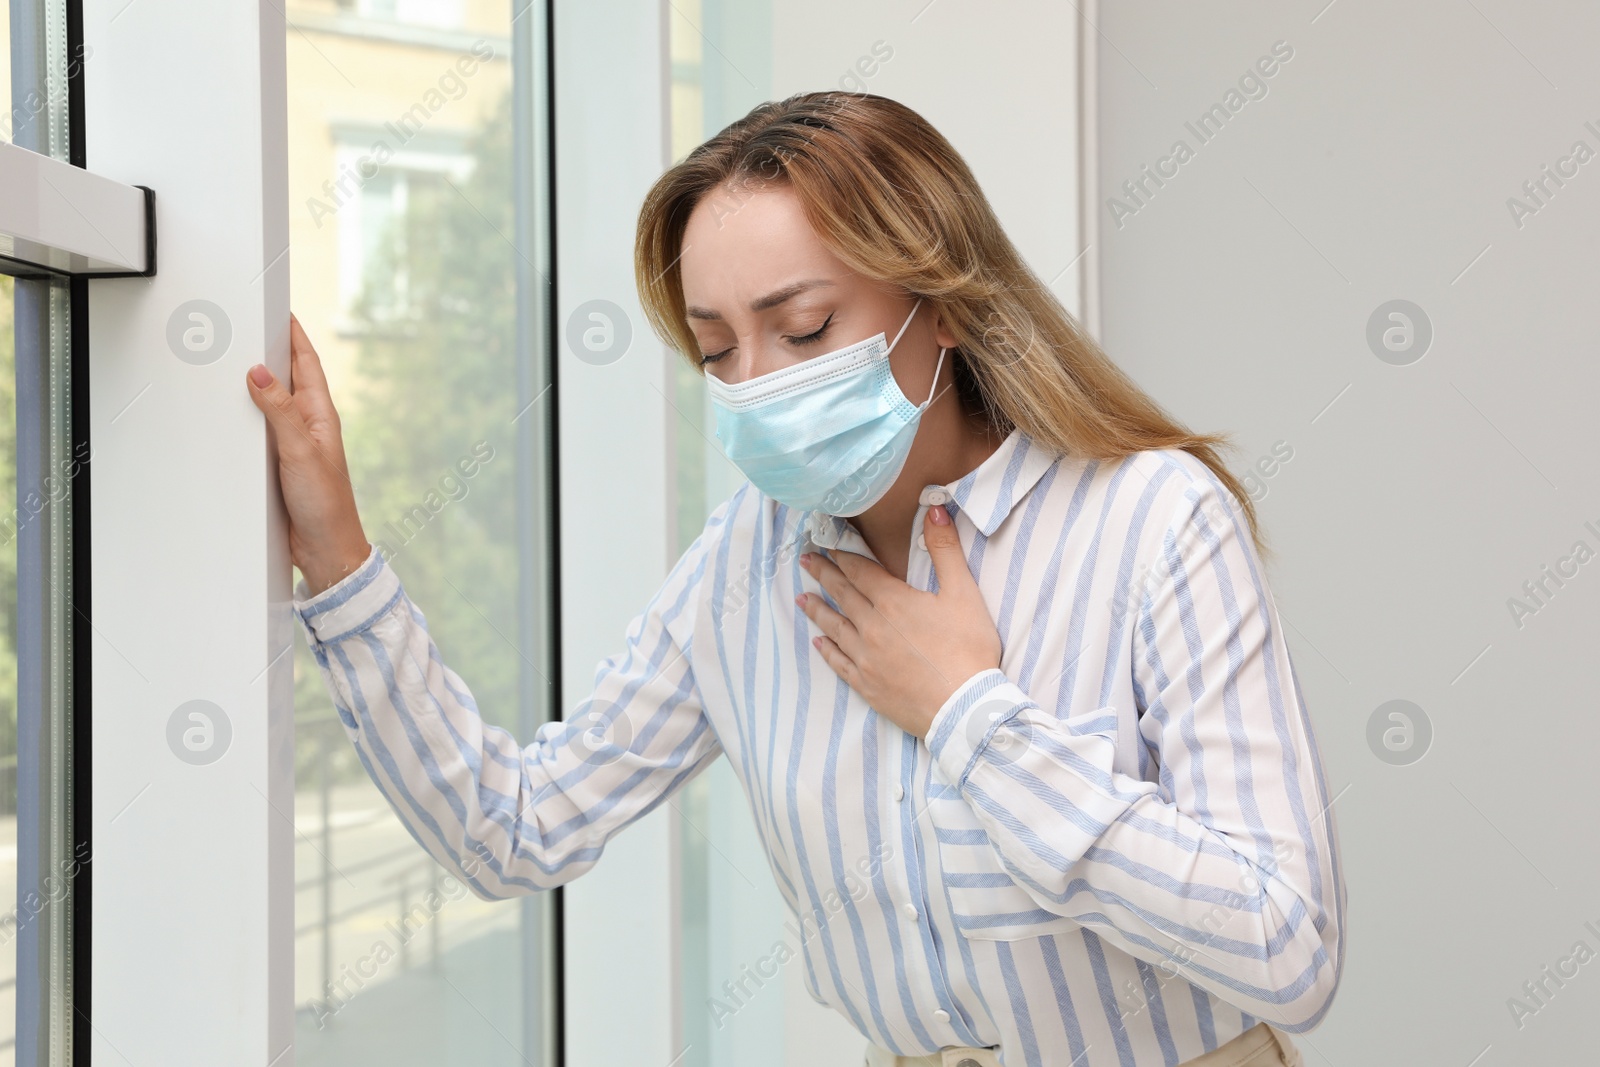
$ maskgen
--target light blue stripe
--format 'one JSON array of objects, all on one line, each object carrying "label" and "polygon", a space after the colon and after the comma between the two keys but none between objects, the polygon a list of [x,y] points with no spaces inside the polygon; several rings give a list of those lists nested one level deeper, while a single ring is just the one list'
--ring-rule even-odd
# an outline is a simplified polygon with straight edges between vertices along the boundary
[{"label": "light blue stripe", "polygon": [[1107,1020],[1111,1025],[1119,1063],[1124,1067],[1137,1067],[1127,1032],[1121,1021],[1121,1012],[1116,1001],[1116,993],[1113,986],[1102,940],[1092,930],[1084,929],[1083,936],[1086,955],[1095,978],[1096,991]]},{"label": "light blue stripe", "polygon": [[1170,1032],[1161,986],[1153,967],[1147,961],[1135,959],[1136,968],[1140,976],[1139,985],[1150,1011],[1149,1020],[1150,1028],[1161,1046],[1164,1059],[1171,1064],[1178,1064],[1178,1053]]},{"label": "light blue stripe", "polygon": [[[1011,943],[1002,941],[997,943],[996,950],[1004,989],[1006,993],[1017,1038],[1027,1067],[1046,1067],[1046,1062],[1035,1034],[1031,1013],[1012,955]],[[1016,1050],[1012,1050],[1011,1060],[1015,1059]],[[1012,1067],[1009,1060],[1006,1067]]]},{"label": "light blue stripe", "polygon": [[1064,970],[1060,953],[1060,946],[1075,941],[1081,946],[1083,938],[1043,939],[1039,942],[1042,960],[1055,995],[1067,1044],[1067,1051],[1070,1056],[1069,1067],[1085,1067],[1090,1063],[1085,1057],[1087,1045]]}]

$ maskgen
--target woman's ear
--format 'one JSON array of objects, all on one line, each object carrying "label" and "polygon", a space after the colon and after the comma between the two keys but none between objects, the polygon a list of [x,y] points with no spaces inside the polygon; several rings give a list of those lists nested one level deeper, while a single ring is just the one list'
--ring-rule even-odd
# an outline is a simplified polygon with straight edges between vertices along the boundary
[{"label": "woman's ear", "polygon": [[940,347],[952,349],[957,348],[957,340],[946,324],[943,313],[936,313],[934,320],[935,341]]}]

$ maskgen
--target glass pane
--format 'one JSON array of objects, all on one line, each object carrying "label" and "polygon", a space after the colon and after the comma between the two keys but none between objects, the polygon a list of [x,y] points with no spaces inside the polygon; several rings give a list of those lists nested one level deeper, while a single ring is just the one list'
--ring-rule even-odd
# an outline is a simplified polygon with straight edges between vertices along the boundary
[{"label": "glass pane", "polygon": [[[540,602],[543,524],[540,380],[544,257],[530,227],[547,212],[535,203],[543,178],[524,176],[543,151],[535,142],[543,80],[529,70],[545,15],[536,5],[512,21],[513,5],[475,0],[324,0],[299,5],[287,34],[293,309],[320,355],[339,413],[363,528],[424,614],[444,662],[466,682],[483,718],[526,742],[550,713]],[[296,1060],[303,1065],[540,1064],[542,990],[532,985],[548,962],[549,894],[495,902],[480,901],[418,845],[371,780],[344,731],[316,662],[296,628]]]},{"label": "glass pane", "polygon": [[[81,855],[73,773],[74,715],[74,642],[85,636],[75,617],[73,495],[85,487],[75,479],[88,455],[74,447],[70,290],[64,282],[0,276],[0,475],[4,502],[0,515],[0,852],[0,1066],[16,1063],[64,1065],[70,1063],[80,1024],[74,1013],[73,922]],[[20,146],[65,160],[68,151],[66,0],[0,0],[0,136]]]},{"label": "glass pane", "polygon": [[[73,1035],[71,955],[74,878],[87,851],[76,847],[72,765],[73,726],[72,481],[79,470],[71,437],[70,294],[66,283],[0,276],[0,491],[6,504],[0,512],[0,1067],[16,1062],[70,1064]],[[39,1059],[39,1048],[54,1049],[50,1058]]]},{"label": "glass pane", "polygon": [[[17,900],[17,566],[16,538],[8,535],[0,555],[0,609],[5,613],[0,620],[0,915],[15,915]],[[8,505],[16,500],[16,408],[15,401],[14,284],[12,278],[0,275],[0,389],[5,394],[0,400],[0,488]],[[7,937],[0,957],[0,1066],[14,1063],[16,1024],[16,938]]]},{"label": "glass pane", "polygon": [[[0,692],[0,915],[14,915],[17,901],[17,768],[16,538],[8,537],[0,556]],[[7,511],[16,499],[16,410],[15,401],[14,284],[11,278],[0,275],[0,388],[5,394],[0,400],[0,498]],[[16,940],[8,936],[0,953],[0,1065],[8,1067],[15,1062],[16,1010]],[[0,0],[0,114],[4,115],[3,137],[9,142],[12,133],[11,104],[10,17],[9,0]]]}]

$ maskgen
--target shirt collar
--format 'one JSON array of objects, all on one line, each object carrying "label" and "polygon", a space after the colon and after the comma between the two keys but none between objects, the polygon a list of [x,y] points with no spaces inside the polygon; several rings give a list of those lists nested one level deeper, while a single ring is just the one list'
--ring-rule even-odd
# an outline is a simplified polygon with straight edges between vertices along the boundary
[{"label": "shirt collar", "polygon": [[[942,489],[947,500],[967,516],[968,520],[986,537],[992,536],[1011,512],[1059,457],[1036,443],[1019,429],[1013,429],[999,447],[975,469],[953,483],[924,486],[924,496],[937,498],[936,491]],[[833,530],[832,536],[823,539],[838,542],[849,537],[852,529],[846,520],[817,510],[802,510],[795,513],[794,534],[799,538]]]},{"label": "shirt collar", "polygon": [[952,500],[985,537],[990,537],[1057,459],[1057,455],[1041,447],[1019,429],[1013,429],[999,448],[976,468],[959,480],[944,487],[951,494]]}]

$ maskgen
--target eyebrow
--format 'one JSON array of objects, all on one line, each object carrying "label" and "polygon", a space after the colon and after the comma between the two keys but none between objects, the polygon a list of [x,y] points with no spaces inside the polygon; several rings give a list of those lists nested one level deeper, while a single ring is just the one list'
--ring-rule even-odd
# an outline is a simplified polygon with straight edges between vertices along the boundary
[{"label": "eyebrow", "polygon": [[[833,282],[826,279],[808,279],[793,283],[752,301],[749,306],[752,312],[760,312],[776,306],[801,293],[815,288],[833,286]],[[690,305],[686,310],[686,315],[691,318],[709,320],[721,320],[723,315],[712,309]]]}]

